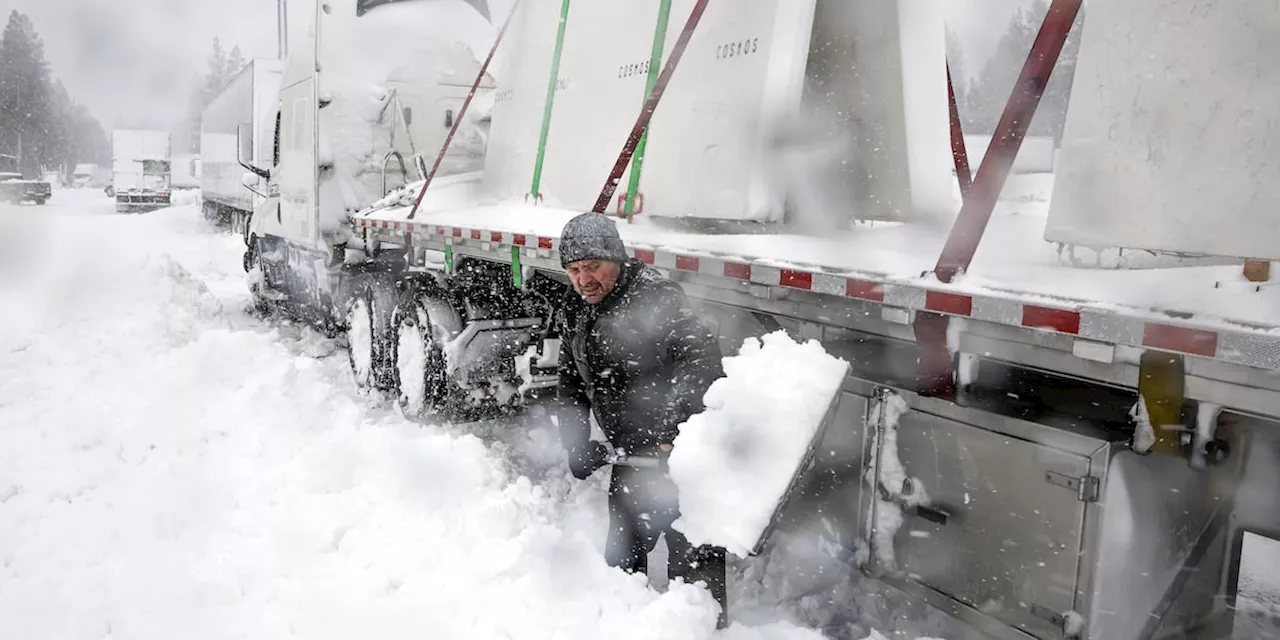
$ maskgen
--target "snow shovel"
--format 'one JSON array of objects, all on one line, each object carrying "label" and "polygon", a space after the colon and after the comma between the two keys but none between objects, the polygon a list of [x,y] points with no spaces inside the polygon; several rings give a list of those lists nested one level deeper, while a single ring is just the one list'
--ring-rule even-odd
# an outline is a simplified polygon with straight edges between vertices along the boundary
[{"label": "snow shovel", "polygon": [[607,463],[616,466],[628,466],[636,468],[653,469],[663,469],[666,461],[661,458],[649,456],[634,456],[623,453],[611,452],[607,458]]},{"label": "snow shovel", "polygon": [[778,525],[782,515],[801,485],[803,479],[814,464],[819,446],[824,439],[829,425],[833,422],[843,389],[838,386],[828,401],[827,408],[817,426],[813,431],[813,435],[783,494],[779,497],[767,526],[762,531],[757,541],[751,549],[750,555],[756,556],[763,550],[769,538]]}]

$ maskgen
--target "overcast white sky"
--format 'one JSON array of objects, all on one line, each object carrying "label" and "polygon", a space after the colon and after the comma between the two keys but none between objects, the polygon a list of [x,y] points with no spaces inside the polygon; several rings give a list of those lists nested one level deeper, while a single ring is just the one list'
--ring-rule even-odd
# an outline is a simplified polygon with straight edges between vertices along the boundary
[{"label": "overcast white sky", "polygon": [[[29,15],[46,44],[46,54],[55,75],[63,80],[73,97],[88,105],[109,130],[119,114],[142,113],[168,123],[184,117],[193,74],[202,72],[213,37],[219,35],[227,48],[238,44],[247,57],[276,55],[276,0],[5,0],[0,8],[6,21],[10,6]],[[964,45],[970,73],[989,55],[1014,9],[1031,0],[947,0],[949,20]],[[311,0],[291,0],[291,21],[299,28],[304,7]],[[496,12],[504,11],[512,0],[490,0]]]}]

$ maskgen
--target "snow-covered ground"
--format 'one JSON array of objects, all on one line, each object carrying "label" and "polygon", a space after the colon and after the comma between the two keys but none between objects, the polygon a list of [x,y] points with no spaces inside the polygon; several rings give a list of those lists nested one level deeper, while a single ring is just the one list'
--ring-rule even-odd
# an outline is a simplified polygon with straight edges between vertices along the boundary
[{"label": "snow-covered ground", "polygon": [[659,562],[653,586],[607,567],[602,559],[605,473],[579,483],[568,476],[554,431],[536,408],[519,420],[464,426],[419,425],[355,391],[341,346],[309,330],[251,316],[237,238],[210,230],[194,205],[139,215],[117,215],[100,191],[59,191],[47,207],[0,207],[0,630],[12,638],[599,638],[763,638],[966,637],[935,612],[863,582],[821,535],[784,530],[766,557],[734,563],[730,579],[732,628],[716,633],[716,607],[703,588],[665,584]]}]

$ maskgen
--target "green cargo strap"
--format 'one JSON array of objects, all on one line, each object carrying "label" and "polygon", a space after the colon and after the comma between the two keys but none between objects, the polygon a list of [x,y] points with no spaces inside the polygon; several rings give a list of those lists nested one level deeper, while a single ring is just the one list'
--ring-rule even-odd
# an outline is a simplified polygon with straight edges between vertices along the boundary
[{"label": "green cargo strap", "polygon": [[[661,0],[655,35],[653,41],[646,83],[644,101],[653,92],[660,70],[665,44],[665,37],[669,20],[671,0]],[[628,187],[625,200],[625,214],[629,222],[633,219],[634,204],[640,180],[648,133],[648,126],[639,139],[634,153]]]},{"label": "green cargo strap", "polygon": [[530,195],[536,202],[539,193],[550,123],[558,80],[559,70],[570,4],[570,0],[563,0],[560,18],[545,102],[538,147],[536,155],[534,171]]},{"label": "green cargo strap", "polygon": [[444,248],[446,273],[451,275],[454,271],[453,245],[451,243],[447,243]]},{"label": "green cargo strap", "polygon": [[511,269],[513,286],[517,289],[522,289],[522,283],[521,247],[516,245],[511,246],[512,260],[512,265]]}]

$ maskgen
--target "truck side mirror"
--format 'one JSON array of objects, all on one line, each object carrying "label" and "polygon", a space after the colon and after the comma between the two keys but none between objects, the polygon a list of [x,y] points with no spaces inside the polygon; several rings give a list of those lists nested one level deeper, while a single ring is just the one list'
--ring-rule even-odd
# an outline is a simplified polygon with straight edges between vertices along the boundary
[{"label": "truck side mirror", "polygon": [[252,129],[250,124],[246,123],[238,124],[237,131],[237,144],[238,154],[237,158],[240,163],[248,163],[253,159],[252,138]]},{"label": "truck side mirror", "polygon": [[454,121],[454,113],[452,109],[446,109],[445,114],[445,119],[444,124],[445,128],[452,128]]},{"label": "truck side mirror", "polygon": [[256,195],[265,199],[268,197],[256,188],[258,184],[258,176],[252,172],[247,172],[242,174],[241,181],[242,186]]},{"label": "truck side mirror", "polygon": [[246,123],[238,124],[237,131],[237,159],[239,164],[244,168],[265,179],[269,179],[271,174],[267,171],[257,167],[250,162],[253,156],[252,125]]},{"label": "truck side mirror", "polygon": [[413,121],[413,113],[411,107],[403,107],[403,117],[406,127],[411,126]]}]

